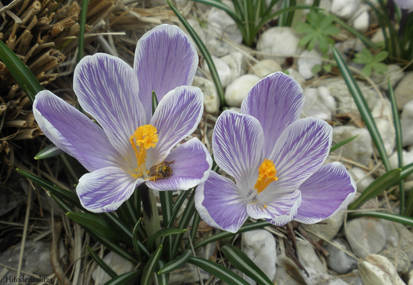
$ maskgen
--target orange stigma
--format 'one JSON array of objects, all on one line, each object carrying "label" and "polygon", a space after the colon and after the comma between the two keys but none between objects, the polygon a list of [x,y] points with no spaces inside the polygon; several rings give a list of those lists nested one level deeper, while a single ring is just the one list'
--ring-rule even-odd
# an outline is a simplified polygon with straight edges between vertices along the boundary
[{"label": "orange stigma", "polygon": [[258,177],[256,183],[254,187],[257,191],[259,193],[260,193],[265,190],[268,185],[274,181],[278,181],[278,177],[276,175],[277,172],[274,164],[271,160],[265,159],[264,160],[261,164],[258,171],[259,172]]},{"label": "orange stigma", "polygon": [[144,125],[137,128],[134,133],[130,137],[130,142],[135,154],[137,162],[137,167],[136,172],[132,176],[135,178],[137,178],[147,174],[147,171],[145,165],[146,156],[148,148],[154,148],[158,140],[157,128],[152,125],[148,124],[149,125]]}]

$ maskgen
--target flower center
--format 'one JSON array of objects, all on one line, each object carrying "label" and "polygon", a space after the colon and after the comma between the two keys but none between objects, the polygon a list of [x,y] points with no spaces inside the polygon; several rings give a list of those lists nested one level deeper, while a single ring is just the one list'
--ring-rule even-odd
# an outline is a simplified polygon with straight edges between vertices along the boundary
[{"label": "flower center", "polygon": [[136,178],[146,175],[148,171],[146,169],[145,162],[148,149],[155,147],[158,140],[157,128],[152,125],[148,124],[149,125],[143,125],[137,128],[134,133],[130,137],[130,142],[135,153],[136,158],[137,162],[137,167],[132,175],[135,179]]},{"label": "flower center", "polygon": [[265,190],[268,185],[274,181],[278,180],[278,178],[276,175],[277,172],[274,164],[271,160],[265,159],[264,160],[261,164],[258,171],[259,172],[258,177],[256,183],[254,187],[258,193],[260,193]]}]

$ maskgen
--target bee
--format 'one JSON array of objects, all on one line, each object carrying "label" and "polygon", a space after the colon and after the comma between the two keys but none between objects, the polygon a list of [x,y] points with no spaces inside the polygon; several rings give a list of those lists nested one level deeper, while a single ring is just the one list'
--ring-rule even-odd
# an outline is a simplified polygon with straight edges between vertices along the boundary
[{"label": "bee", "polygon": [[149,169],[149,180],[154,181],[159,180],[157,179],[162,179],[170,177],[172,174],[172,169],[170,166],[174,161],[169,162],[165,161],[153,166]]}]

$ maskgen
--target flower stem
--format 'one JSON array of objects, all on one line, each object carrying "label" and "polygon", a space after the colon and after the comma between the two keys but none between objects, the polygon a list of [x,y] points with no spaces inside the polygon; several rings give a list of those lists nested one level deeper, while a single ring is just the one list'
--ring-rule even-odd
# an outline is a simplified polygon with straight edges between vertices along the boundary
[{"label": "flower stem", "polygon": [[145,185],[142,187],[138,187],[140,188],[143,207],[143,219],[144,227],[147,233],[148,237],[149,237],[157,232],[161,229],[160,224],[160,220],[156,205],[156,198],[153,191],[152,191]]}]

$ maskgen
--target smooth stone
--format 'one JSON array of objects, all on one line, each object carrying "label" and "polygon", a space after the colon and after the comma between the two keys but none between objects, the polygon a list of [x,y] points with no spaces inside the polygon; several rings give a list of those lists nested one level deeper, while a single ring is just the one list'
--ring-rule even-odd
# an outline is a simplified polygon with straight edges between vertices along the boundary
[{"label": "smooth stone", "polygon": [[364,48],[364,44],[363,43],[360,39],[356,38],[349,38],[351,39],[347,39],[341,42],[336,43],[335,46],[340,53],[344,56],[346,57],[347,54],[351,54],[355,52],[359,52]]},{"label": "smooth stone", "polygon": [[242,42],[242,35],[233,19],[227,15],[224,11],[214,7],[213,7],[208,11],[207,22],[207,27],[204,31],[206,35],[204,41],[208,48],[211,53],[216,56],[223,56],[229,54],[233,50],[232,46],[222,39],[224,38],[234,43],[239,44]]},{"label": "smooth stone", "polygon": [[187,263],[184,266],[177,269],[173,271],[169,274],[168,285],[173,285],[192,284],[196,283],[197,285],[200,280],[199,276],[202,280],[206,280],[210,278],[210,275],[204,271],[200,269],[200,277],[197,269],[194,265]]},{"label": "smooth stone", "polygon": [[[129,261],[115,253],[111,251],[108,254],[104,256],[103,260],[113,271],[119,275],[129,272],[133,269],[134,265]],[[96,284],[104,284],[110,280],[112,279],[101,267],[97,267],[93,273],[92,272],[92,277],[95,281]]]},{"label": "smooth stone", "polygon": [[381,252],[380,251],[380,255],[384,256],[389,259],[392,263],[392,264],[396,266],[397,271],[401,273],[407,273],[410,267],[410,262],[409,258],[406,253],[402,250],[396,247],[390,247],[388,248],[387,248]]},{"label": "smooth stone", "polygon": [[304,279],[304,275],[295,263],[294,261],[284,255],[282,255],[277,258],[277,269],[274,284],[287,285],[299,285],[306,284],[306,280]]},{"label": "smooth stone", "polygon": [[[409,151],[402,150],[403,156],[403,164],[406,165],[412,163],[413,163],[413,150]],[[389,159],[390,165],[393,168],[397,168],[398,166],[398,157],[397,152],[394,152],[390,157]],[[404,180],[407,181],[412,181],[413,179],[413,174],[411,174]]]},{"label": "smooth stone", "polygon": [[399,109],[402,109],[408,102],[413,100],[413,94],[412,90],[413,82],[413,72],[409,72],[405,74],[405,75],[399,83],[394,91],[394,93],[397,103]]},{"label": "smooth stone", "polygon": [[[229,66],[225,61],[220,58],[219,58],[212,56],[212,59],[221,82],[222,86],[225,87],[233,80],[233,77],[232,72]],[[204,70],[205,68],[206,72],[210,73],[208,65],[207,65],[205,61],[204,66]]]},{"label": "smooth stone", "polygon": [[246,254],[267,276],[270,280],[274,279],[276,272],[276,261],[277,257],[276,246],[276,241],[273,235],[269,232],[265,230],[253,230],[242,234],[242,241],[241,248]]},{"label": "smooth stone", "polygon": [[351,126],[339,126],[333,128],[333,139],[334,143],[337,143],[354,136],[358,136],[350,142],[342,146],[333,153],[363,164],[367,166],[370,161],[373,154],[373,150],[371,137],[367,129],[363,128],[358,128]]},{"label": "smooth stone", "polygon": [[[336,99],[337,105],[337,113],[346,113],[359,114],[358,108],[357,108],[344,80],[338,77],[322,80],[317,84],[320,86],[326,86],[329,90],[331,95]],[[382,98],[377,92],[361,81],[357,81],[361,91],[371,111],[373,109],[379,99]]]},{"label": "smooth stone", "polygon": [[403,137],[403,146],[409,146],[413,145],[413,127],[412,129],[413,121],[413,100],[407,103],[403,108],[403,110],[401,116],[401,126]]},{"label": "smooth stone", "polygon": [[305,224],[300,225],[312,236],[314,236],[314,239],[317,240],[321,238],[328,240],[332,240],[337,234],[344,222],[345,210],[339,210],[330,217],[326,219],[319,223],[309,225]]},{"label": "smooth stone", "polygon": [[306,240],[297,239],[296,246],[296,250],[298,259],[308,274],[308,276],[306,276],[306,280],[307,284],[319,284],[329,279],[326,266],[319,258],[310,242]]},{"label": "smooth stone", "polygon": [[[53,273],[53,270],[50,259],[50,243],[48,242],[27,240],[25,244],[24,253],[22,263],[22,272],[33,273],[39,275],[47,276]],[[21,242],[11,247],[0,253],[0,263],[7,265],[13,268],[17,268],[21,246]],[[16,276],[14,271],[10,271],[5,277],[11,277]],[[27,277],[29,275],[21,275]]]},{"label": "smooth stone", "polygon": [[225,93],[225,100],[228,106],[235,107],[240,107],[243,99],[247,97],[248,93],[251,89],[260,79],[257,75],[247,74],[236,79],[231,83],[227,86]]},{"label": "smooth stone", "polygon": [[366,10],[364,10],[356,16],[352,23],[353,27],[359,31],[364,32],[368,30],[370,19],[369,12]]},{"label": "smooth stone", "polygon": [[393,223],[399,235],[399,244],[396,246],[406,253],[411,263],[412,261],[413,263],[413,245],[412,247],[413,241],[413,233],[409,230],[403,225],[397,223]]},{"label": "smooth stone", "polygon": [[404,73],[402,69],[399,65],[395,64],[390,64],[388,65],[387,66],[387,71],[383,74],[381,74],[373,73],[371,77],[373,81],[377,84],[382,88],[387,90],[388,88],[388,82],[390,79],[390,83],[393,88],[394,90],[394,88],[399,81],[403,78],[404,74]]},{"label": "smooth stone", "polygon": [[375,179],[365,171],[363,169],[356,167],[352,167],[354,168],[349,169],[349,171],[352,177],[356,184],[358,193],[359,192],[363,192],[371,183],[375,181]]},{"label": "smooth stone", "polygon": [[377,128],[382,137],[385,148],[388,155],[392,154],[395,147],[395,131],[392,114],[391,105],[390,101],[385,98],[380,98],[376,103],[372,111],[372,115],[375,120]]},{"label": "smooth stone", "polygon": [[375,219],[367,218],[358,218],[350,221],[346,223],[345,230],[345,234],[346,238],[350,245],[353,251],[353,253],[362,258],[367,256],[370,254],[374,254],[380,252],[384,247],[386,243],[386,232],[384,227],[382,223]]},{"label": "smooth stone", "polygon": [[361,277],[364,285],[390,285],[388,284],[397,285],[406,285],[402,280],[397,273],[396,269],[390,261],[385,257],[377,254],[373,254],[366,257],[365,260],[360,261],[358,266]]},{"label": "smooth stone", "polygon": [[262,78],[272,73],[282,71],[282,69],[280,65],[275,61],[271,59],[266,59],[258,61],[255,65],[251,66],[249,72],[258,76]]},{"label": "smooth stone", "polygon": [[[321,0],[318,7],[324,10],[329,11],[331,10],[331,0]],[[314,2],[314,0],[305,0],[305,4],[308,5],[312,5]]]},{"label": "smooth stone", "polygon": [[328,244],[326,248],[329,254],[327,258],[327,263],[329,268],[336,272],[340,274],[344,274],[349,272],[357,267],[357,260],[356,260],[345,252],[351,252],[348,246],[340,239],[337,239],[332,242],[334,244]]},{"label": "smooth stone", "polygon": [[195,76],[193,83],[193,85],[199,87],[201,90],[204,96],[203,95],[205,111],[214,114],[219,112],[220,102],[215,86],[213,82],[205,78]]},{"label": "smooth stone", "polygon": [[359,9],[360,5],[360,0],[334,0],[332,1],[331,12],[333,13],[340,17],[347,19],[351,18],[358,9]]},{"label": "smooth stone", "polygon": [[295,80],[296,80],[299,85],[302,86],[304,85],[305,81],[304,77],[297,71],[296,70],[292,68],[288,68],[284,73],[290,76],[291,77]]},{"label": "smooth stone", "polygon": [[310,51],[306,50],[302,52],[297,62],[298,68],[299,73],[307,80],[314,76],[313,69],[316,65],[321,65],[322,63],[322,58],[320,54],[315,50],[314,49]]},{"label": "smooth stone", "polygon": [[286,27],[274,27],[269,29],[262,33],[258,40],[257,45],[257,51],[261,53],[261,58],[270,58],[274,59],[295,56],[298,54],[298,46],[299,38],[296,34],[292,28]]},{"label": "smooth stone", "polygon": [[230,82],[239,77],[245,73],[246,65],[246,56],[240,52],[231,52],[231,53],[221,58],[224,62],[226,62],[230,69],[231,74],[231,78]]},{"label": "smooth stone", "polygon": [[301,113],[302,117],[313,117],[324,120],[332,120],[332,113],[334,113],[336,108],[336,104],[334,98],[330,94],[328,88],[321,86],[317,88],[306,88],[303,93],[304,93],[304,99],[303,108]]},{"label": "smooth stone", "polygon": [[335,280],[331,280],[326,284],[329,285],[346,285],[350,284],[346,282],[341,279],[333,279]]}]

